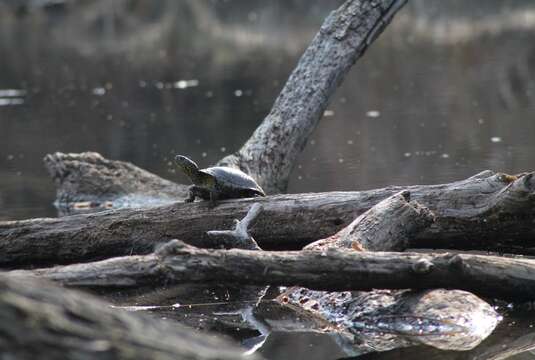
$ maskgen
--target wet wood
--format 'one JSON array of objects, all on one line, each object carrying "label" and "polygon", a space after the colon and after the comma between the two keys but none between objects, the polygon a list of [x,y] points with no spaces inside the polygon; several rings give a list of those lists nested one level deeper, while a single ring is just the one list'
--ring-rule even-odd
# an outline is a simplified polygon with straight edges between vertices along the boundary
[{"label": "wet wood", "polygon": [[236,249],[224,250],[200,249],[175,240],[164,245],[156,252],[149,255],[120,257],[92,263],[62,266],[33,270],[16,270],[9,273],[13,275],[32,275],[55,281],[67,286],[120,286],[129,287],[160,283],[186,283],[191,282],[236,283],[252,285],[266,285],[303,286],[311,289],[337,291],[342,290],[401,289],[418,289],[445,288],[466,290],[482,296],[514,300],[530,300],[535,298],[535,260],[529,259],[463,254],[404,253],[390,252],[361,252],[331,248],[324,251],[296,251],[282,252],[256,251]]},{"label": "wet wood", "polygon": [[214,242],[205,232],[232,228],[235,219],[243,218],[253,203],[260,203],[264,210],[252,229],[252,235],[262,249],[299,249],[310,242],[331,236],[353,221],[356,217],[386,198],[404,190],[410,190],[411,198],[435,213],[435,222],[415,238],[410,239],[409,248],[438,248],[473,249],[535,253],[535,228],[532,223],[535,213],[535,180],[532,173],[519,176],[513,176],[487,171],[468,179],[448,184],[396,187],[357,192],[340,192],[280,195],[262,198],[221,201],[214,209],[203,202],[189,204],[179,203],[146,209],[125,209],[94,214],[69,216],[63,218],[0,222],[0,267],[51,265],[88,261],[116,256],[151,253],[157,244],[177,238],[199,247],[214,247]]},{"label": "wet wood", "polygon": [[242,358],[243,350],[208,334],[199,333],[173,322],[160,320],[146,315],[115,309],[108,304],[88,294],[60,288],[55,285],[22,277],[7,276],[0,273],[0,346],[3,358],[8,359],[143,359],[189,359],[194,360],[237,359]]}]

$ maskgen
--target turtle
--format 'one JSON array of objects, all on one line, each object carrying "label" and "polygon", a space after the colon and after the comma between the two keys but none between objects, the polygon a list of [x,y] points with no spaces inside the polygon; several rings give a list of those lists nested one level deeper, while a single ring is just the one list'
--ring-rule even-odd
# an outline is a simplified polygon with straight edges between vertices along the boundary
[{"label": "turtle", "polygon": [[254,179],[240,170],[234,168],[223,166],[219,166],[200,169],[196,163],[187,157],[182,155],[177,155],[174,160],[178,166],[189,178],[193,184],[189,189],[189,195],[184,202],[192,202],[198,197],[205,200],[210,200],[212,207],[218,199],[241,198],[267,196],[263,190]]}]

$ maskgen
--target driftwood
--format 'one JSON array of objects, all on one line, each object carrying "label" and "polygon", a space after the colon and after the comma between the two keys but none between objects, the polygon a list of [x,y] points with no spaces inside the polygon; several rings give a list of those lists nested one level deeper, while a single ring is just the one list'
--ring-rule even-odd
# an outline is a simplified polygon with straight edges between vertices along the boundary
[{"label": "driftwood", "polygon": [[[316,327],[337,336],[338,342],[349,356],[374,351],[382,351],[414,345],[423,344],[446,350],[466,350],[474,348],[492,332],[500,320],[493,308],[475,295],[465,291],[437,289],[425,291],[395,291],[377,290],[370,292],[320,292],[301,288],[281,296],[283,304],[295,310],[299,318],[303,317],[310,323],[312,318],[316,318]],[[278,326],[277,321],[263,311],[261,315],[272,318],[274,329]],[[298,330],[301,325],[299,320],[293,324],[286,325]]]},{"label": "driftwood", "polygon": [[522,313],[518,314],[513,313],[511,317],[507,316],[501,324],[481,345],[469,351],[454,354],[429,347],[422,347],[400,348],[394,350],[381,353],[370,354],[353,358],[353,360],[388,360],[411,359],[442,360],[497,360],[516,359],[525,358],[514,356],[519,354],[526,353],[527,360],[532,357],[531,353],[535,350],[535,332],[533,332],[532,318]]},{"label": "driftwood", "polygon": [[96,152],[87,152],[79,154],[65,154],[59,152],[45,156],[44,160],[45,166],[49,172],[57,188],[56,203],[61,206],[71,203],[86,204],[91,207],[105,207],[105,203],[109,201],[116,207],[122,205],[117,203],[119,198],[126,204],[131,203],[138,204],[144,202],[168,203],[179,198],[186,198],[188,193],[187,186],[171,182],[127,162],[106,159]]},{"label": "driftwood", "polygon": [[519,176],[512,176],[486,171],[469,179],[447,184],[387,188],[367,191],[280,195],[259,199],[248,199],[221,201],[217,207],[211,208],[202,202],[190,204],[179,203],[146,209],[127,209],[53,219],[40,219],[0,222],[0,267],[70,263],[133,254],[146,254],[152,252],[156,244],[177,238],[199,247],[213,247],[215,242],[205,233],[211,230],[229,228],[234,220],[243,216],[255,201],[263,206],[263,215],[255,224],[251,234],[263,249],[299,249],[308,243],[334,234],[361,214],[382,200],[403,190],[409,190],[413,199],[432,211],[436,218],[430,227],[411,240],[408,246],[412,248],[438,248],[475,249],[535,253],[535,230],[532,220],[535,215],[535,180],[532,173]]},{"label": "driftwood", "polygon": [[189,282],[236,283],[261,286],[265,284],[291,286],[298,285],[313,289],[334,291],[339,290],[408,289],[450,288],[471,291],[482,296],[519,300],[530,300],[535,298],[535,260],[464,254],[448,254],[344,251],[332,248],[324,252],[318,251],[254,251],[237,249],[225,250],[201,249],[190,246],[175,239],[163,246],[155,254],[114,258],[97,262],[54,267],[34,270],[15,270],[8,273],[15,275],[32,275],[59,282],[67,286],[139,286],[160,283],[185,283]]},{"label": "driftwood", "polygon": [[54,285],[26,278],[0,275],[0,346],[3,359],[87,359],[91,358],[108,359],[237,359],[242,357],[243,351],[238,348],[207,334],[202,335],[175,323],[159,320],[149,316],[129,313],[116,309],[96,298],[87,294],[59,288]]},{"label": "driftwood", "polygon": [[307,250],[324,250],[329,247],[352,249],[360,251],[402,251],[406,249],[412,239],[425,229],[429,227],[434,220],[434,215],[426,208],[414,201],[410,202],[410,191],[403,191],[380,202],[359,216],[351,223],[337,233],[325,239],[319,240],[303,248]]}]

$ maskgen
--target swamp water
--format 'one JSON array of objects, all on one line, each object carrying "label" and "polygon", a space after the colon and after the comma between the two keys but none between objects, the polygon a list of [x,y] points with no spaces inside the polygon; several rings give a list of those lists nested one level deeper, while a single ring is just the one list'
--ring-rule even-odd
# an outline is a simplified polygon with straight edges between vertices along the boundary
[{"label": "swamp water", "polygon": [[[147,2],[98,0],[34,7],[30,1],[1,1],[0,9],[0,219],[5,220],[57,215],[53,207],[54,187],[42,165],[43,155],[56,151],[68,152],[97,151],[109,158],[128,161],[171,180],[186,181],[175,169],[171,159],[175,153],[187,154],[204,166],[239,148],[269,110],[294,65],[329,11],[342,1],[185,1],[163,0]],[[470,1],[411,0],[345,79],[303,153],[293,173],[288,192],[370,189],[394,184],[439,183],[465,178],[485,169],[515,173],[535,169],[535,4],[531,1],[480,0]],[[236,314],[236,301],[257,301],[222,289],[202,289],[197,292],[174,288],[149,291],[116,292],[105,295],[117,306],[141,306],[130,309],[154,312],[159,316],[228,335],[252,346],[259,333]],[[499,310],[505,318],[491,337],[472,352],[454,353],[419,347],[367,355],[361,358],[405,359],[409,358],[470,359],[509,349],[516,359],[535,358],[530,351],[535,344],[532,326],[535,316],[529,304],[510,309],[502,305]],[[277,333],[269,336],[259,351],[269,359],[328,359],[343,356],[332,338],[321,334]]]}]

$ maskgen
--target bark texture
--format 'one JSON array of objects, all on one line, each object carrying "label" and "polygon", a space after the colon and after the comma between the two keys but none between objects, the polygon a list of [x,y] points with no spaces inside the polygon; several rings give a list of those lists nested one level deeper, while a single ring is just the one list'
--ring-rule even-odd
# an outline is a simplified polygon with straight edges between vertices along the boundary
[{"label": "bark texture", "polygon": [[430,226],[434,219],[434,215],[426,208],[414,201],[410,202],[410,191],[403,191],[380,202],[359,216],[351,223],[334,235],[308,245],[303,249],[308,250],[316,249],[321,250],[331,247],[364,251],[404,251],[410,243],[411,239],[415,238],[420,232]]},{"label": "bark texture", "polygon": [[380,252],[361,252],[331,248],[324,251],[300,251],[278,252],[243,250],[239,249],[223,250],[199,249],[175,240],[162,246],[156,253],[148,255],[120,257],[92,263],[62,266],[33,270],[11,270],[10,275],[32,275],[59,282],[67,286],[120,286],[127,287],[147,285],[158,283],[186,283],[190,282],[235,283],[251,285],[266,285],[301,286],[313,289],[334,291],[345,290],[396,289],[418,289],[445,288],[466,290],[482,296],[510,300],[535,300],[535,260],[482,255]]},{"label": "bark texture", "polygon": [[299,249],[308,243],[332,235],[351,222],[358,216],[386,198],[404,190],[409,190],[413,199],[429,209],[435,214],[436,220],[430,227],[411,240],[408,246],[414,248],[440,248],[475,249],[535,253],[535,228],[532,223],[535,216],[535,180],[532,172],[518,177],[488,171],[465,180],[447,184],[387,188],[367,191],[280,195],[262,198],[221,201],[215,209],[202,202],[190,204],[179,203],[146,209],[127,209],[53,219],[40,219],[0,222],[0,266],[7,267],[79,262],[131,254],[147,254],[153,251],[156,244],[178,238],[198,247],[213,247],[215,242],[205,233],[210,230],[231,228],[234,220],[242,218],[253,203],[259,202],[265,210],[250,232],[261,248]]},{"label": "bark texture", "polygon": [[114,202],[121,198],[129,197],[133,200],[149,202],[168,202],[177,198],[185,198],[187,194],[187,186],[174,183],[126,162],[109,160],[94,152],[86,152],[78,154],[66,154],[58,152],[44,156],[45,166],[49,172],[57,188],[56,200],[58,204],[64,206],[71,203],[82,202],[88,202],[97,207],[108,201]]},{"label": "bark texture", "polygon": [[202,334],[174,323],[160,320],[141,314],[128,313],[118,309],[112,309],[110,305],[87,294],[59,288],[50,284],[22,277],[0,275],[0,346],[3,359],[179,359],[203,360],[212,359],[242,359],[242,350],[208,334]]}]

